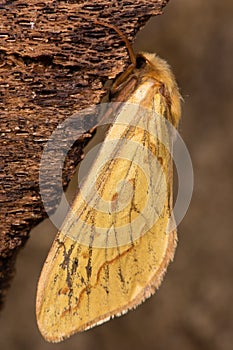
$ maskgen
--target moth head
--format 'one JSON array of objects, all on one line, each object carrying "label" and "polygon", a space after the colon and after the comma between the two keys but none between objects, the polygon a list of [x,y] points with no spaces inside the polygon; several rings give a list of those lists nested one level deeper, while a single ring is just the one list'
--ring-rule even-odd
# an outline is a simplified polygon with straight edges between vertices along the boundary
[{"label": "moth head", "polygon": [[171,113],[177,127],[177,125],[181,115],[181,102],[180,104],[182,98],[179,92],[179,89],[173,73],[170,67],[166,61],[155,54],[151,53],[142,52],[137,55],[137,62],[136,67],[140,69],[143,67],[147,78],[151,77],[157,80],[162,84],[163,84],[164,88],[170,99],[170,105]]}]

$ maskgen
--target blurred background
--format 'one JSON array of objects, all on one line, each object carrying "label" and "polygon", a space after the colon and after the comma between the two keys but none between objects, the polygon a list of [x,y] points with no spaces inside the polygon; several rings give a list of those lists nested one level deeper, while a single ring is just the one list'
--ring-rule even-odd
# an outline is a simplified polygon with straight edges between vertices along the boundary
[{"label": "blurred background", "polygon": [[232,75],[233,31],[232,22],[233,4],[231,0],[214,0],[206,2],[199,0],[171,0],[165,10],[163,15],[152,19],[138,36],[135,46],[137,50],[156,52],[170,63],[176,75],[184,100],[180,132],[189,150],[194,167],[195,185],[192,201],[187,214],[179,227],[179,241],[174,262],[170,265],[164,281],[156,294],[134,311],[86,332],[74,336],[60,344],[49,344],[43,340],[37,328],[35,316],[35,301],[36,287],[40,271],[56,231],[47,219],[32,231],[30,240],[17,259],[17,273],[10,290],[5,308],[0,316],[0,348],[10,350],[51,350],[56,349],[103,350],[107,349],[190,350],[199,349],[210,350],[231,350],[233,345],[233,260],[232,256],[233,238],[232,220],[233,204],[232,198],[233,192],[233,128],[232,103],[233,79]]}]

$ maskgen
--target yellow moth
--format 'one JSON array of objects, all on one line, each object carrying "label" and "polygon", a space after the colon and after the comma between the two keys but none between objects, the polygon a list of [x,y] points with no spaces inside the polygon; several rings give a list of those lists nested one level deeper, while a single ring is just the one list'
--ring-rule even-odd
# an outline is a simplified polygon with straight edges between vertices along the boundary
[{"label": "yellow moth", "polygon": [[[168,146],[171,142],[170,136],[163,121],[168,121],[176,128],[180,118],[180,96],[175,79],[167,63],[154,54],[142,53],[135,57],[127,40],[117,28],[108,24],[103,24],[117,31],[124,40],[131,56],[132,64],[113,84],[113,96],[115,101],[125,102],[115,109],[115,119],[109,130],[98,154],[62,226],[55,239],[42,270],[37,291],[36,312],[39,329],[47,341],[58,342],[77,332],[82,331],[102,323],[113,317],[118,316],[137,306],[153,294],[160,284],[169,262],[173,258],[177,237],[175,228],[169,233],[167,229],[172,215],[172,157]],[[111,107],[107,113],[111,114],[115,108]],[[165,135],[165,141],[161,140],[161,134]]]}]

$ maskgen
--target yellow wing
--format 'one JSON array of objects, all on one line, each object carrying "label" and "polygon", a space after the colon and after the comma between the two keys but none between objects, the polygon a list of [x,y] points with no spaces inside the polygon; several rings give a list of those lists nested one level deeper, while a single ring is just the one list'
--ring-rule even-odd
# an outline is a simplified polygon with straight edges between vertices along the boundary
[{"label": "yellow wing", "polygon": [[[160,92],[160,85],[152,78],[142,82],[119,112],[113,125],[110,130],[87,178],[75,200],[62,228],[55,239],[42,271],[37,292],[37,317],[40,330],[46,340],[55,342],[103,322],[116,315],[122,314],[135,307],[151,295],[159,285],[169,262],[173,257],[176,244],[176,232],[165,233],[171,214],[172,162],[169,149],[170,137],[163,121],[170,113],[164,96]],[[157,113],[162,118],[154,118]]]}]

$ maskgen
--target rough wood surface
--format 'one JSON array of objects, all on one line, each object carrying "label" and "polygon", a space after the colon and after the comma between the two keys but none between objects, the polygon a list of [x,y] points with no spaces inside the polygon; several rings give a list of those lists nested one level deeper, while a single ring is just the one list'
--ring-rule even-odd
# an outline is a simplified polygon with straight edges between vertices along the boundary
[{"label": "rough wood surface", "polygon": [[[137,31],[142,27],[150,16],[160,14],[169,0],[99,0],[94,2],[89,0],[64,1],[11,1],[6,0],[0,3],[0,148],[0,226],[0,304],[2,305],[8,287],[13,274],[16,255],[27,239],[31,228],[46,216],[40,197],[38,174],[42,150],[52,132],[59,123],[75,112],[100,101],[105,93],[103,86],[107,79],[113,78],[124,70],[128,63],[128,54],[122,41],[117,34],[93,22],[97,19],[114,24],[126,34],[130,41],[133,41]],[[84,138],[74,146],[64,169],[63,184],[66,186],[82,153],[82,149],[88,140]]]}]

